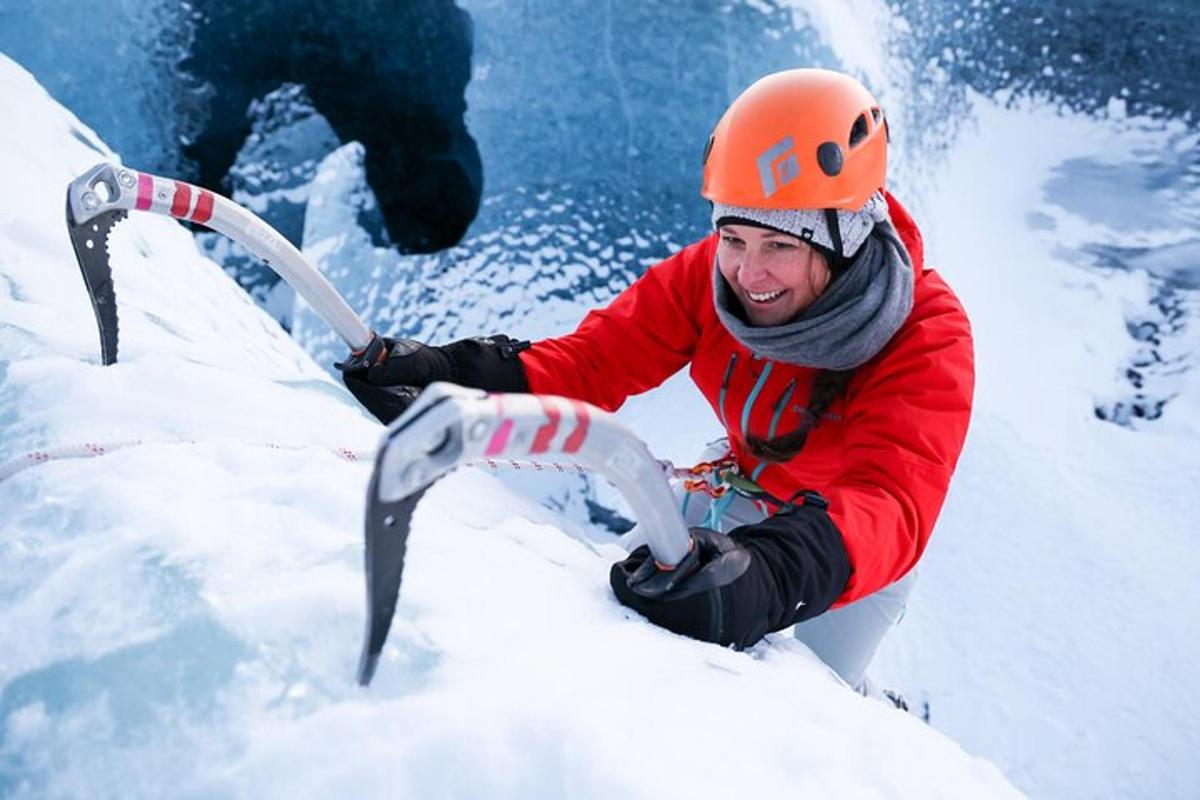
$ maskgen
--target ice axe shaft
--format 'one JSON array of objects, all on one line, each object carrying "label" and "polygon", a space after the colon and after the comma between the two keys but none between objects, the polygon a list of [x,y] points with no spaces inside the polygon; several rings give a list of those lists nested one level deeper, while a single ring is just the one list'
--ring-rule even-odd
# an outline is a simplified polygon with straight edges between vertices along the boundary
[{"label": "ice axe shaft", "polygon": [[109,163],[98,164],[69,184],[67,196],[68,227],[91,295],[105,345],[104,364],[116,361],[116,318],[106,242],[108,231],[128,211],[145,211],[192,222],[225,234],[261,259],[284,279],[343,340],[353,350],[362,350],[374,335],[317,268],[283,236],[255,214],[220,195],[185,182],[157,176]]}]

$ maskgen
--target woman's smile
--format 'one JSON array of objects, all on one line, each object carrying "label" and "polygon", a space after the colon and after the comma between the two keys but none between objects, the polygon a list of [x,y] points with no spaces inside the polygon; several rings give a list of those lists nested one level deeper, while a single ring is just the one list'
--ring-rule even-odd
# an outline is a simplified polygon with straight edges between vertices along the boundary
[{"label": "woman's smile", "polygon": [[748,295],[753,302],[757,304],[768,304],[777,301],[785,294],[786,290],[781,289],[769,292],[758,293],[747,291]]}]

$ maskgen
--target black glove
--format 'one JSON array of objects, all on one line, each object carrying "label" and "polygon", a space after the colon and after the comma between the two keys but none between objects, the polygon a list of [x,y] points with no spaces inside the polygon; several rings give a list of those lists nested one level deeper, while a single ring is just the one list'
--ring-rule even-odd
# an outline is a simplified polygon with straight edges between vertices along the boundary
[{"label": "black glove", "polygon": [[788,506],[764,522],[736,528],[727,536],[705,528],[692,528],[692,549],[681,563],[670,571],[658,568],[647,546],[638,547],[628,558],[613,565],[609,580],[620,602],[646,616],[652,622],[676,633],[741,649],[754,644],[767,633],[816,616],[827,610],[843,591],[852,571],[841,536],[821,505]]},{"label": "black glove", "polygon": [[341,371],[347,387],[369,412],[388,425],[409,406],[423,388],[434,382],[445,381],[468,387],[501,392],[527,392],[529,387],[518,354],[530,346],[530,342],[513,340],[503,335],[462,340],[441,346],[429,346],[412,340],[377,337],[365,350],[354,353],[346,361],[334,365]]}]

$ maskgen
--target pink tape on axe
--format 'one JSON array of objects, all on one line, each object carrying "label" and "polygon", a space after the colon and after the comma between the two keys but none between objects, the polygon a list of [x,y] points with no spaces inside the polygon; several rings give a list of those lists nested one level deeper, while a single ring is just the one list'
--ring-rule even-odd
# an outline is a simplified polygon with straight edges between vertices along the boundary
[{"label": "pink tape on axe", "polygon": [[153,197],[153,178],[149,175],[142,173],[138,173],[138,194],[135,208],[138,210],[147,210],[151,208]]},{"label": "pink tape on axe", "polygon": [[503,422],[493,435],[485,451],[485,456],[495,456],[501,454],[506,447],[514,425],[513,420],[509,419]]}]

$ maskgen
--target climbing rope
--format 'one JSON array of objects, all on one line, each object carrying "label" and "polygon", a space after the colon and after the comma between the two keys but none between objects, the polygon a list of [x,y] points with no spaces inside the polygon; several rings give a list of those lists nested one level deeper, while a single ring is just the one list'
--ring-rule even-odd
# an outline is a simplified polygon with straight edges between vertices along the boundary
[{"label": "climbing rope", "polygon": [[[201,441],[188,438],[165,438],[154,440],[134,439],[104,443],[90,442],[71,444],[34,450],[0,463],[0,483],[25,470],[54,461],[93,458],[137,446],[155,444],[182,445],[198,445]],[[542,471],[577,474],[586,473],[586,469],[580,465],[529,460],[487,458],[467,460],[463,465],[494,470],[504,469]],[[344,446],[320,447],[346,462],[372,462],[376,454],[375,450],[356,449]],[[313,445],[295,445],[272,442],[259,442],[252,445],[269,449],[299,451],[318,447]]]}]

